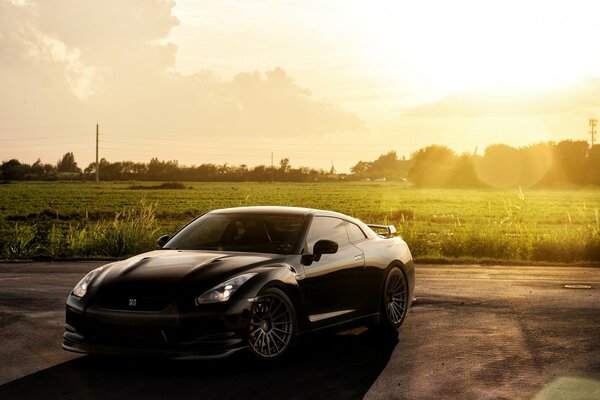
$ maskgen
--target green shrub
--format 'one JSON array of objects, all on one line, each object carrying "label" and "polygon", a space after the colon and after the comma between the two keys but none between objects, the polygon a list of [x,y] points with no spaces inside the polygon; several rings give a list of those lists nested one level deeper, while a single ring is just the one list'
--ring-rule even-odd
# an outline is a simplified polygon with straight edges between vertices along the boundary
[{"label": "green shrub", "polygon": [[41,247],[40,243],[36,241],[37,225],[22,225],[18,223],[15,223],[12,230],[9,234],[8,239],[4,245],[3,256],[10,259],[16,259],[29,258],[38,254]]},{"label": "green shrub", "polygon": [[54,223],[51,227],[47,234],[47,243],[44,250],[45,255],[55,258],[64,257],[66,252],[66,243],[63,232],[58,225]]},{"label": "green shrub", "polygon": [[155,219],[156,208],[156,204],[147,204],[142,200],[136,207],[124,210],[116,213],[112,222],[101,221],[89,227],[88,239],[89,241],[88,246],[91,253],[85,255],[99,255],[111,257],[121,257],[136,254],[150,250],[155,247],[156,236],[159,229]]}]

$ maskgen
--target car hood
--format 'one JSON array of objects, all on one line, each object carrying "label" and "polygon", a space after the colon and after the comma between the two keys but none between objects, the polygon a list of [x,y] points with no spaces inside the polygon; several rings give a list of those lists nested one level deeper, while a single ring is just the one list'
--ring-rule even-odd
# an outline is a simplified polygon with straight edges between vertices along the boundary
[{"label": "car hood", "polygon": [[174,250],[157,250],[115,263],[106,268],[99,283],[98,294],[105,295],[132,293],[153,295],[166,294],[191,288],[196,292],[210,289],[216,285],[239,274],[284,261],[285,256],[273,254],[208,252],[204,251]]}]

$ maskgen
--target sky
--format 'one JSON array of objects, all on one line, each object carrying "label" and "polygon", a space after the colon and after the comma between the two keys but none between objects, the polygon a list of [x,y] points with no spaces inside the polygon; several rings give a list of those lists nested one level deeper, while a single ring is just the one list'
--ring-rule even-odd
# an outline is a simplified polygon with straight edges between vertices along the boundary
[{"label": "sky", "polygon": [[95,160],[95,123],[100,126],[100,156],[112,161],[129,160],[148,162],[153,156],[191,166],[207,162],[254,166],[288,157],[293,167],[306,166],[346,171],[359,160],[372,160],[393,149],[402,157],[430,144],[444,144],[459,152],[480,152],[493,142],[521,146],[542,141],[588,140],[588,119],[600,117],[600,1],[455,0],[445,1],[206,0],[202,1],[116,0],[0,0],[0,160],[56,162],[66,151],[72,151],[82,168]]}]

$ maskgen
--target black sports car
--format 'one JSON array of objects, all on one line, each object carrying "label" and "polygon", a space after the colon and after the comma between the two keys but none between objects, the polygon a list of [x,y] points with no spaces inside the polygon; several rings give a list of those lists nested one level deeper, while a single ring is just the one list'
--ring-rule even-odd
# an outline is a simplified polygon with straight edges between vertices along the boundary
[{"label": "black sports car", "polygon": [[151,355],[182,359],[223,357],[246,347],[259,359],[276,359],[287,353],[297,335],[326,327],[353,322],[378,325],[386,329],[396,329],[403,321],[411,302],[414,285],[414,271],[411,253],[403,240],[394,236],[394,226],[367,225],[358,220],[336,212],[290,207],[243,207],[211,211],[191,221],[172,237],[164,236],[157,241],[161,249],[103,266],[88,273],[75,287],[67,299],[65,332],[63,338],[63,348],[73,352],[122,355]]}]

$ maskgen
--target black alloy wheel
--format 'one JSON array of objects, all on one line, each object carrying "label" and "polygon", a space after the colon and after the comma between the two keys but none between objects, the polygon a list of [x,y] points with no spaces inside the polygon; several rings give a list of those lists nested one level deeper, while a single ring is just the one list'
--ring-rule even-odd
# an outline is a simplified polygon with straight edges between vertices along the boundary
[{"label": "black alloy wheel", "polygon": [[292,302],[285,293],[278,289],[274,288],[269,288],[260,295],[253,305],[250,316],[249,335],[248,339],[251,352],[260,359],[267,360],[271,360],[279,358],[286,354],[292,345],[296,330],[296,315]]},{"label": "black alloy wheel", "polygon": [[408,306],[408,288],[406,279],[403,272],[397,267],[392,267],[386,277],[383,294],[383,300],[381,320],[381,324],[385,327],[395,329],[401,325],[405,317]]}]

